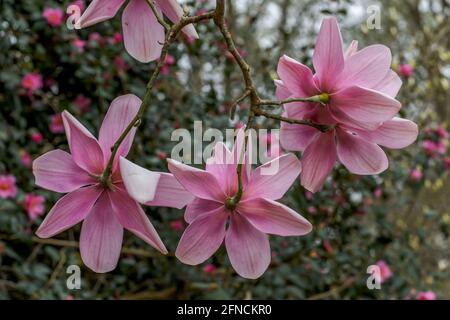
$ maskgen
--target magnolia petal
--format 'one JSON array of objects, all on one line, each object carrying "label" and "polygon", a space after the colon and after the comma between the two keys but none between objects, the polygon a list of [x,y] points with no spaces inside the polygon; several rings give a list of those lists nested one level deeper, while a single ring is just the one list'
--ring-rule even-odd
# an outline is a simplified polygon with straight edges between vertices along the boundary
[{"label": "magnolia petal", "polygon": [[231,218],[231,223],[225,237],[225,243],[228,256],[233,267],[238,274],[242,277],[250,279],[255,279],[260,277],[266,270],[270,264],[271,254],[269,240],[267,235],[253,227],[244,217],[239,214],[233,214]]},{"label": "magnolia petal", "polygon": [[33,173],[35,177],[35,184],[43,188],[56,192],[66,193],[71,192],[81,187],[96,183],[94,179],[85,171],[76,165],[70,154],[61,150],[53,150],[39,157],[33,161]]},{"label": "magnolia petal", "polygon": [[330,110],[333,116],[340,122],[346,125],[360,129],[370,130],[374,130],[383,122],[392,119],[401,107],[400,102],[380,92],[373,90],[357,86],[353,86],[342,90],[332,95],[330,103]]},{"label": "magnolia petal", "polygon": [[382,149],[377,144],[366,141],[360,137],[352,134],[341,129],[336,129],[337,137],[337,152],[340,162],[351,172],[356,174],[365,175],[379,174],[388,168],[388,160],[386,155]]},{"label": "magnolia petal", "polygon": [[396,117],[383,123],[377,130],[373,131],[364,132],[362,136],[367,139],[377,144],[393,149],[399,149],[404,148],[408,146],[414,142],[417,138],[418,134],[418,126],[413,122],[409,120]]},{"label": "magnolia petal", "polygon": [[123,13],[122,20],[122,26],[124,37],[124,42],[127,52],[134,58],[142,63],[146,63],[157,59],[161,56],[162,44],[165,38],[164,29],[157,20],[146,0],[133,0],[128,3]]},{"label": "magnolia petal", "polygon": [[64,111],[62,115],[64,125],[72,157],[74,161],[79,167],[92,174],[99,174],[103,171],[104,161],[102,150],[96,138],[77,120],[68,112]]},{"label": "magnolia petal", "polygon": [[305,188],[311,192],[315,192],[321,189],[327,177],[333,168],[336,158],[336,148],[334,132],[330,131],[330,132],[317,134],[305,150],[301,159],[302,168],[301,177],[301,183]]},{"label": "magnolia petal", "polygon": [[[155,1],[161,10],[164,14],[166,16],[174,23],[176,23],[180,20],[184,13],[183,8],[178,4],[176,0],[155,0]],[[183,28],[183,31],[186,35],[195,39],[198,39],[199,37],[193,25],[190,24]]]},{"label": "magnolia petal", "polygon": [[312,226],[306,219],[296,212],[285,205],[269,199],[258,198],[242,202],[238,204],[237,211],[245,217],[255,228],[264,233],[285,236],[299,236],[307,234],[312,230]]},{"label": "magnolia petal", "polygon": [[378,83],[374,86],[371,88],[374,90],[379,91],[393,98],[397,95],[402,85],[402,81],[400,77],[392,70],[389,70],[383,79]]},{"label": "magnolia petal", "polygon": [[154,200],[157,188],[158,183],[161,175],[158,173],[150,171],[141,167],[122,157],[120,157],[120,170],[123,182],[125,186],[128,193],[132,198],[141,203],[145,203]]},{"label": "magnolia petal", "polygon": [[346,59],[344,68],[339,77],[337,87],[339,88],[343,88],[356,85],[368,88],[371,88],[380,82],[386,75],[390,68],[392,57],[390,49],[383,45],[371,45],[353,54]]},{"label": "magnolia petal", "polygon": [[36,232],[37,236],[41,238],[49,238],[70,228],[80,222],[88,216],[97,200],[101,195],[103,190],[97,186],[86,187],[81,188],[70,193],[59,199],[47,215]]},{"label": "magnolia petal", "polygon": [[168,166],[169,170],[183,187],[197,197],[204,199],[222,202],[227,198],[219,183],[215,177],[209,172],[188,166],[172,159],[168,159]]},{"label": "magnolia petal", "polygon": [[294,124],[291,124],[284,122],[281,123],[280,137],[280,141],[281,145],[285,150],[294,151],[304,151],[305,149],[311,141],[319,132],[318,130],[310,126]]},{"label": "magnolia petal", "polygon": [[[135,117],[137,114],[142,101],[136,96],[132,94],[128,94],[116,98],[111,104],[101,126],[99,134],[99,143],[102,149],[105,158],[108,160],[111,154],[111,149],[115,143]],[[126,157],[131,147],[134,137],[136,129],[137,128],[133,127],[122,142],[119,147],[114,160],[114,167],[116,167],[117,158],[121,156]]]},{"label": "magnolia petal", "polygon": [[243,201],[256,198],[265,198],[273,200],[278,200],[286,193],[300,173],[301,169],[301,165],[300,162],[294,154],[285,154],[265,164],[260,166],[253,171],[251,178],[245,190]]},{"label": "magnolia petal", "polygon": [[204,214],[208,214],[209,212],[214,211],[218,209],[223,206],[223,204],[215,201],[208,200],[197,198],[194,199],[194,200],[187,205],[184,215],[184,218],[187,223],[191,223],[193,221],[198,217]]},{"label": "magnolia petal", "polygon": [[100,22],[113,18],[126,0],[93,0],[89,5],[80,18],[77,22],[79,23],[81,28],[85,28]]},{"label": "magnolia petal", "polygon": [[82,259],[86,266],[95,272],[100,273],[105,273],[114,270],[117,265],[121,250],[123,237],[123,228],[117,220],[113,212],[107,192],[105,192],[100,198],[90,213],[84,221],[82,225],[80,237],[80,251]]},{"label": "magnolia petal", "polygon": [[331,90],[334,87],[336,79],[344,68],[344,57],[342,45],[342,38],[337,21],[334,17],[324,18],[316,42],[313,58],[313,65],[320,83],[321,89],[326,92]]},{"label": "magnolia petal", "polygon": [[318,94],[318,90],[313,80],[313,73],[308,67],[284,54],[280,59],[278,65],[277,72],[285,87],[290,91],[292,95],[298,98],[309,97]]},{"label": "magnolia petal", "polygon": [[170,207],[180,209],[182,208],[194,200],[195,196],[184,188],[173,175],[168,173],[158,172],[160,175],[155,196],[153,200],[145,203],[145,205],[151,206],[166,207]]},{"label": "magnolia petal", "polygon": [[238,182],[236,171],[237,163],[233,160],[232,155],[228,148],[222,142],[218,142],[214,147],[214,152],[213,156],[207,160],[206,167],[206,171],[214,175],[221,186],[226,195],[230,196],[234,194],[237,190]]},{"label": "magnolia petal", "polygon": [[223,208],[219,208],[219,209],[198,217],[186,228],[181,238],[175,253],[176,257],[183,263],[191,265],[197,265],[203,262],[213,255],[221,245],[225,236],[225,227],[228,215]]},{"label": "magnolia petal", "polygon": [[125,228],[164,254],[167,254],[167,250],[154,227],[151,223],[139,204],[131,198],[124,192],[120,190],[116,190],[116,191],[108,193],[114,213],[119,223]]}]

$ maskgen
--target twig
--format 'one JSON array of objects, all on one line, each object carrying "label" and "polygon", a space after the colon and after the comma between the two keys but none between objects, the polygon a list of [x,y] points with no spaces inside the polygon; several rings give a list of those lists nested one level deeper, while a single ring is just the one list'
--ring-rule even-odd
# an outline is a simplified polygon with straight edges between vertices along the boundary
[{"label": "twig", "polygon": [[[64,240],[56,239],[43,239],[36,237],[32,237],[32,241],[40,244],[57,246],[64,247],[77,248],[79,247],[79,243],[75,241]],[[164,255],[154,252],[147,251],[142,249],[123,247],[121,252],[124,254],[128,254],[143,257],[152,258],[159,257],[163,257]],[[166,256],[171,256],[170,252]]]},{"label": "twig", "polygon": [[239,104],[249,96],[251,92],[249,91],[251,90],[245,90],[245,92],[232,103],[230,110],[230,119],[233,120],[234,120],[235,116],[236,108]]},{"label": "twig", "polygon": [[165,30],[167,33],[170,29],[170,25],[165,22],[163,17],[158,10],[153,0],[147,0],[147,2],[149,5],[158,22]]},{"label": "twig", "polygon": [[327,132],[333,127],[329,125],[321,125],[309,120],[302,120],[289,118],[274,114],[266,112],[266,111],[260,109],[256,109],[255,111],[255,115],[260,116],[264,116],[264,117],[280,121],[285,122],[292,124],[307,125],[313,127],[322,132]]}]

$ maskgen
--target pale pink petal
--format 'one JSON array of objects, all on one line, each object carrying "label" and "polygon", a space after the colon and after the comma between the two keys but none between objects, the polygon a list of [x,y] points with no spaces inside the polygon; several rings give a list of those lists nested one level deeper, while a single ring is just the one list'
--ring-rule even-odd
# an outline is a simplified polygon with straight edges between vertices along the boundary
[{"label": "pale pink petal", "polygon": [[360,129],[373,130],[377,128],[383,122],[392,119],[401,107],[400,102],[380,92],[357,86],[353,86],[342,90],[331,96],[330,105],[330,110],[335,118],[343,124],[355,127]]},{"label": "pale pink petal", "polygon": [[[116,98],[111,104],[101,126],[99,136],[99,142],[104,154],[105,159],[109,159],[111,153],[111,149],[129,124],[130,124],[137,114],[142,101],[136,96],[132,94],[128,94]],[[121,144],[117,152],[116,157],[114,160],[114,167],[116,167],[117,158],[121,156],[126,157],[131,147],[134,137],[136,129],[137,128],[133,127]]]},{"label": "pale pink petal", "polygon": [[139,204],[128,196],[125,192],[118,189],[113,192],[108,192],[109,197],[113,211],[118,221],[123,227],[137,236],[164,254],[168,252],[154,227]]},{"label": "pale pink petal", "polygon": [[54,150],[44,154],[33,161],[33,173],[35,177],[35,184],[41,187],[55,192],[68,193],[84,186],[96,183],[96,181],[85,171],[76,165],[70,154],[61,150]]},{"label": "pale pink petal", "polygon": [[237,175],[236,173],[237,163],[233,160],[231,152],[228,149],[222,142],[218,142],[214,147],[213,156],[207,160],[206,165],[206,171],[214,175],[224,191],[226,195],[231,196],[237,191],[238,181]]},{"label": "pale pink petal", "polygon": [[88,216],[84,221],[82,225],[80,237],[80,252],[84,264],[92,270],[98,273],[105,273],[114,270],[117,265],[121,250],[123,238],[123,228],[118,221],[113,211],[107,192],[105,192],[99,199]]},{"label": "pale pink petal", "polygon": [[156,172],[161,175],[160,176],[158,183],[156,192],[153,200],[144,204],[151,206],[171,207],[181,209],[189,203],[195,199],[194,195],[183,187],[172,174],[160,172]]},{"label": "pale pink petal", "polygon": [[143,168],[120,156],[120,171],[122,179],[128,193],[132,198],[141,203],[145,203],[154,200],[156,193],[158,183],[161,175],[159,173],[150,171]]},{"label": "pale pink petal", "polygon": [[371,45],[355,53],[346,59],[344,68],[341,73],[337,81],[337,88],[343,88],[356,85],[368,88],[371,88],[380,82],[386,75],[390,68],[392,58],[391,53],[389,48],[383,45]]},{"label": "pale pink petal", "polygon": [[299,236],[307,234],[312,230],[312,226],[306,219],[290,208],[278,202],[267,199],[260,198],[238,203],[237,211],[247,219],[255,228],[264,233],[285,236]]},{"label": "pale pink petal", "polygon": [[340,162],[351,172],[356,174],[365,175],[379,174],[388,168],[388,160],[385,153],[377,144],[366,141],[359,137],[351,133],[345,131],[341,129],[336,129],[337,137],[337,152]]},{"label": "pale pink petal", "polygon": [[285,154],[277,158],[260,166],[253,171],[250,180],[245,189],[243,201],[246,200],[256,198],[265,198],[273,200],[278,200],[286,193],[300,173],[301,169],[301,164],[294,154]]},{"label": "pale pink petal", "polygon": [[330,130],[330,132],[318,134],[311,142],[305,150],[301,159],[302,168],[301,177],[301,183],[305,188],[311,192],[315,192],[321,189],[327,177],[331,171],[336,160],[336,148],[334,132]]},{"label": "pale pink petal", "polygon": [[210,200],[221,202],[225,201],[226,196],[215,176],[206,171],[191,167],[172,159],[168,159],[168,166],[169,170],[183,187],[197,197]]},{"label": "pale pink petal", "polygon": [[289,90],[281,80],[274,80],[274,82],[276,86],[276,96],[278,100],[284,100],[290,97],[292,94]]},{"label": "pale pink petal", "polygon": [[68,112],[64,110],[62,116],[67,137],[72,157],[74,161],[79,167],[92,174],[101,174],[104,167],[104,159],[102,150],[96,138],[77,120]]},{"label": "pale pink petal", "polygon": [[304,150],[319,131],[316,129],[310,126],[294,124],[291,124],[284,122],[281,123],[280,137],[280,141],[281,145],[285,150],[294,151],[304,151]]},{"label": "pale pink petal", "polygon": [[81,29],[109,19],[115,16],[118,11],[122,5],[126,0],[93,0],[88,7],[84,12],[80,18],[79,22]]},{"label": "pale pink petal", "polygon": [[344,58],[341,35],[337,21],[334,17],[330,17],[323,20],[316,42],[313,58],[313,64],[318,78],[321,85],[321,89],[325,91],[331,91],[335,84],[335,81],[344,67]]},{"label": "pale pink petal", "polygon": [[358,41],[354,40],[353,40],[347,49],[344,55],[345,59],[346,59],[356,53],[358,49]]},{"label": "pale pink petal", "polygon": [[390,148],[395,149],[399,149],[404,148],[408,146],[414,142],[417,138],[418,134],[418,126],[412,121],[396,117],[383,123],[377,130],[364,132],[360,135],[365,139],[380,145]]},{"label": "pale pink petal", "polygon": [[224,206],[223,204],[215,201],[208,200],[197,198],[194,199],[194,200],[187,205],[184,215],[184,218],[187,223],[190,223],[198,217],[203,214],[206,214],[212,211],[214,211]]},{"label": "pale pink petal", "polygon": [[78,189],[66,195],[60,199],[58,201],[49,212],[37,231],[36,235],[42,238],[49,238],[64,231],[82,221],[89,214],[97,200],[102,193],[103,189],[97,186],[91,186]]},{"label": "pale pink petal", "polygon": [[308,67],[285,55],[280,58],[278,65],[277,72],[285,87],[291,92],[292,96],[300,98],[313,96],[319,93],[317,88],[313,80],[313,76],[312,72]]},{"label": "pale pink petal", "polygon": [[379,91],[393,98],[397,95],[402,85],[402,81],[400,77],[392,70],[389,70],[383,79],[378,83],[374,86],[371,88],[374,90]]},{"label": "pale pink petal", "polygon": [[[173,23],[177,23],[184,14],[183,8],[178,4],[176,0],[155,0],[155,1],[161,10]],[[191,24],[183,28],[183,31],[186,35],[198,40],[199,37],[193,25]]]},{"label": "pale pink petal", "polygon": [[226,249],[231,263],[236,272],[242,277],[250,279],[255,279],[261,276],[266,270],[270,264],[271,254],[268,236],[254,227],[243,217],[239,214],[233,214],[231,218],[231,223],[229,229],[226,234],[225,239]]},{"label": "pale pink petal", "polygon": [[179,243],[175,254],[178,259],[185,264],[194,265],[200,264],[213,255],[221,245],[225,236],[225,227],[228,215],[228,213],[221,208],[220,208],[215,211],[200,216],[196,219],[187,227],[182,236]]},{"label": "pale pink petal", "polygon": [[126,50],[132,57],[141,62],[146,63],[158,59],[160,56],[163,42],[165,37],[164,33],[164,29],[158,22],[146,0],[133,0],[128,3],[123,13],[122,20],[122,26],[124,37],[124,42]]}]

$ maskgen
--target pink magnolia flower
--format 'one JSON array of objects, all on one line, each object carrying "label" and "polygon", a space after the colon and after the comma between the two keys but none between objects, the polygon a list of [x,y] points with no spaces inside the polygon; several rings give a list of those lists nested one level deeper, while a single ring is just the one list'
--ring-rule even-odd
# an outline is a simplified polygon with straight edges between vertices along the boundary
[{"label": "pink magnolia flower", "polygon": [[16,181],[15,177],[12,175],[0,175],[0,198],[5,199],[9,198],[13,198],[17,195]]},{"label": "pink magnolia flower", "polygon": [[23,205],[31,221],[37,220],[36,219],[36,218],[44,213],[45,205],[44,207],[45,202],[45,198],[43,196],[37,195],[30,193],[25,196],[24,204]]},{"label": "pink magnolia flower", "polygon": [[71,5],[75,5],[79,7],[80,11],[83,11],[85,8],[85,4],[84,0],[74,0],[76,1],[72,1]]},{"label": "pink magnolia flower", "polygon": [[422,178],[423,176],[422,171],[418,168],[416,168],[411,170],[409,176],[411,180],[415,182],[419,182]]},{"label": "pink magnolia flower", "polygon": [[399,73],[406,78],[408,78],[412,76],[414,72],[414,68],[410,65],[406,63],[402,64],[400,64],[398,70]]},{"label": "pink magnolia flower", "polygon": [[[62,116],[71,154],[58,150],[50,151],[33,161],[33,171],[37,185],[55,192],[68,193],[59,200],[50,211],[36,233],[40,238],[49,238],[83,221],[80,238],[80,250],[82,259],[88,267],[96,272],[107,272],[116,268],[121,248],[124,228],[139,237],[162,253],[167,253],[165,246],[139,204],[130,197],[130,190],[134,197],[151,200],[161,206],[182,207],[193,198],[180,186],[172,175],[147,171],[142,173],[139,167],[125,159],[133,141],[136,128],[132,129],[121,145],[114,160],[111,178],[107,183],[101,183],[99,178],[103,172],[111,155],[111,148],[121,134],[138,112],[141,100],[133,95],[125,95],[117,98],[113,101],[103,121],[98,140],[79,122],[65,110]],[[178,190],[179,196],[168,201],[166,193],[174,194]],[[132,183],[126,184],[123,179],[129,175],[135,178]],[[141,188],[140,181],[145,181],[145,188]]]},{"label": "pink magnolia flower", "polygon": [[436,300],[436,294],[434,292],[430,291],[427,291],[423,292],[418,292],[416,298],[418,300]]},{"label": "pink magnolia flower", "polygon": [[[130,55],[139,61],[144,63],[159,59],[165,36],[164,29],[158,22],[146,0],[130,0],[124,10],[122,17],[122,25],[125,48]],[[93,0],[81,17],[79,21],[82,28],[113,18],[125,2],[125,0]],[[158,10],[166,16],[173,22],[177,22],[183,14],[183,10],[176,0],[155,0]],[[199,38],[196,32],[192,25],[188,25],[182,30],[188,35],[195,38]]]},{"label": "pink magnolia flower", "polygon": [[[271,259],[269,240],[267,234],[272,234],[284,236],[304,235],[310,232],[312,228],[311,224],[303,217],[291,209],[276,201],[284,195],[299,174],[300,168],[300,161],[292,154],[287,154],[273,160],[259,167],[252,172],[248,161],[244,164],[243,183],[244,189],[242,197],[234,209],[230,209],[226,202],[237,193],[238,187],[238,180],[236,169],[244,137],[244,130],[240,129],[234,147],[231,153],[223,143],[218,143],[214,150],[214,156],[207,161],[206,170],[197,169],[183,164],[172,159],[168,159],[168,167],[183,187],[194,195],[195,199],[187,206],[184,217],[189,225],[183,234],[176,250],[176,256],[181,262],[191,265],[197,265],[202,263],[214,254],[224,241],[228,256],[233,267],[240,276],[252,279],[260,277],[268,267]],[[269,172],[274,166],[278,166],[274,172]]]},{"label": "pink magnolia flower", "polygon": [[49,126],[50,131],[55,134],[64,132],[64,128],[63,119],[61,114],[55,114],[50,117],[51,122]]},{"label": "pink magnolia flower", "polygon": [[380,282],[382,283],[384,282],[393,276],[393,274],[389,266],[384,260],[381,260],[376,263],[376,264],[380,269]]},{"label": "pink magnolia flower", "polygon": [[284,104],[284,116],[296,119],[307,119],[323,125],[328,125],[330,130],[322,132],[310,126],[282,123],[280,137],[282,147],[287,150],[303,152],[301,180],[303,187],[312,192],[318,191],[331,171],[337,159],[352,173],[363,175],[377,174],[388,168],[388,160],[384,152],[378,145],[390,148],[403,148],[415,141],[418,133],[417,125],[411,121],[394,117],[401,107],[400,103],[394,99],[401,85],[401,79],[390,69],[391,61],[390,49],[382,45],[373,45],[357,51],[357,42],[353,41],[348,50],[344,53],[339,27],[335,18],[328,18],[323,21],[317,40],[313,57],[314,73],[306,66],[285,55],[280,59],[277,72],[281,80],[276,80],[277,96],[280,100],[290,98],[304,98],[320,95],[322,103],[302,102]]},{"label": "pink magnolia flower", "polygon": [[33,92],[38,90],[42,88],[43,86],[43,79],[41,75],[37,73],[27,73],[22,79],[21,83],[22,87],[30,92]]},{"label": "pink magnolia flower", "polygon": [[31,137],[32,141],[38,144],[41,144],[43,141],[43,137],[41,133],[39,132],[35,132],[31,134]]},{"label": "pink magnolia flower", "polygon": [[53,27],[57,27],[61,25],[63,23],[64,13],[62,9],[58,8],[45,8],[43,12],[42,16],[46,19],[47,23]]}]

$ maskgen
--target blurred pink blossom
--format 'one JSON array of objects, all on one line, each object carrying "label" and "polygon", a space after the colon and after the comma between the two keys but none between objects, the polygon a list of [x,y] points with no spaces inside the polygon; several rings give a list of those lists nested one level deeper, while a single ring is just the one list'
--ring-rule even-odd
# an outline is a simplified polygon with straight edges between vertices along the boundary
[{"label": "blurred pink blossom", "polygon": [[27,151],[23,151],[21,155],[21,161],[23,165],[27,167],[31,166],[32,160],[30,155]]},{"label": "blurred pink blossom", "polygon": [[203,269],[204,272],[210,274],[212,274],[216,272],[217,268],[214,264],[206,264]]},{"label": "blurred pink blossom", "polygon": [[424,292],[418,292],[416,298],[418,300],[436,300],[436,294],[432,291],[426,291]]},{"label": "blurred pink blossom", "polygon": [[421,181],[422,177],[423,177],[423,173],[422,173],[421,169],[417,168],[411,170],[409,176],[412,181],[417,182]]},{"label": "blurred pink blossom", "polygon": [[57,27],[61,25],[63,23],[64,13],[62,9],[58,8],[50,8],[48,7],[44,9],[42,16],[46,19],[47,23],[53,27]]},{"label": "blurred pink blossom", "polygon": [[178,219],[178,220],[171,221],[170,224],[171,229],[178,232],[183,230],[184,228],[184,222],[182,220]]},{"label": "blurred pink blossom", "polygon": [[24,204],[23,205],[31,221],[37,220],[36,219],[36,218],[44,213],[45,208],[44,203],[45,205],[45,199],[43,196],[37,195],[30,193],[25,196]]},{"label": "blurred pink blossom", "polygon": [[16,181],[15,177],[12,175],[0,175],[0,198],[5,199],[9,198],[13,198],[17,195]]},{"label": "blurred pink blossom", "polygon": [[449,138],[449,133],[445,128],[441,127],[440,127],[438,128],[437,128],[436,132],[439,137],[445,139]]},{"label": "blurred pink blossom", "polygon": [[31,137],[32,141],[38,144],[41,144],[43,141],[43,137],[41,133],[39,132],[33,132],[31,135]]},{"label": "blurred pink blossom", "polygon": [[51,115],[50,118],[51,122],[49,126],[50,131],[55,134],[64,132],[64,126],[62,116],[59,112],[59,114]]},{"label": "blurred pink blossom", "polygon": [[445,159],[444,157],[444,161],[443,159],[445,169],[448,169],[446,170],[450,169],[450,157],[446,157]]},{"label": "blurred pink blossom", "polygon": [[383,189],[381,187],[377,187],[374,191],[374,196],[375,198],[379,198],[381,197],[383,193]]},{"label": "blurred pink blossom", "polygon": [[77,95],[73,102],[73,103],[81,112],[85,112],[89,110],[89,106],[90,106],[92,102],[90,98],[87,97],[82,94],[78,94],[80,95]]},{"label": "blurred pink blossom", "polygon": [[379,260],[376,264],[380,269],[380,280],[382,284],[384,282],[393,276],[393,274],[388,264],[383,260]]},{"label": "blurred pink blossom", "polygon": [[126,71],[129,67],[127,63],[123,57],[121,56],[116,56],[114,60],[114,64],[116,67],[118,71],[122,72]]},{"label": "blurred pink blossom", "polygon": [[29,91],[29,92],[33,92],[42,88],[43,86],[43,79],[41,75],[37,73],[32,72],[25,75],[22,79],[21,83],[23,88]]},{"label": "blurred pink blossom", "polygon": [[72,40],[72,44],[78,51],[79,53],[84,52],[85,48],[87,42],[86,41],[79,38],[74,38],[76,39]]},{"label": "blurred pink blossom", "polygon": [[414,68],[409,64],[405,63],[399,65],[398,71],[402,76],[407,78],[412,76],[414,72]]}]

